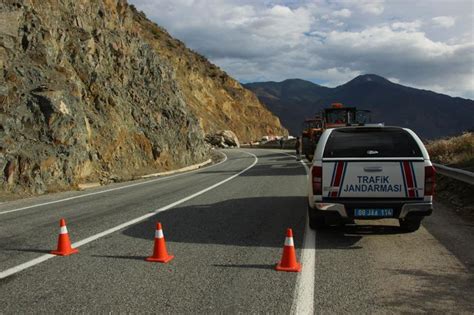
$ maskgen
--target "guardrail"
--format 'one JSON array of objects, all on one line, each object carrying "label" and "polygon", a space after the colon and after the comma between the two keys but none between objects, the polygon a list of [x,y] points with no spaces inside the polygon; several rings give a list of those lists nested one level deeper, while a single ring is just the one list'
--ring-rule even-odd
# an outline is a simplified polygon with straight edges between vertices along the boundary
[{"label": "guardrail", "polygon": [[[467,183],[474,186],[474,173],[469,171],[454,168],[446,166],[440,164],[432,163],[438,173],[445,176]],[[257,148],[280,148],[280,144],[276,142],[270,142],[265,144],[254,146]],[[284,146],[285,149],[294,149],[294,142],[289,146]]]},{"label": "guardrail", "polygon": [[433,165],[438,173],[445,176],[473,185],[474,185],[474,173],[464,170],[454,168],[434,163],[433,164]]}]

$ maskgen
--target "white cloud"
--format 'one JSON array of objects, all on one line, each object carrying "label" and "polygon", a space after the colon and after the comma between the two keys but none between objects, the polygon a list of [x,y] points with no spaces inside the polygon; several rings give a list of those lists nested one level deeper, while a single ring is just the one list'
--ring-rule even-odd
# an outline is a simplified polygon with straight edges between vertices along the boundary
[{"label": "white cloud", "polygon": [[395,22],[391,24],[392,29],[395,30],[414,31],[418,30],[421,26],[422,25],[421,21],[417,20],[416,20],[412,22]]},{"label": "white cloud", "polygon": [[437,26],[447,28],[454,26],[455,22],[455,18],[450,16],[440,16],[432,18],[433,23]]},{"label": "white cloud", "polygon": [[314,49],[318,51],[321,58],[329,65],[339,65],[344,66],[367,73],[376,73],[386,77],[396,77],[401,84],[408,84],[416,86],[444,86],[443,90],[438,89],[437,91],[465,91],[461,94],[468,95],[474,85],[474,43],[454,45],[433,41],[429,39],[421,32],[395,31],[388,27],[372,27],[359,32],[342,32],[334,31],[329,33],[322,44]]},{"label": "white cloud", "polygon": [[279,38],[291,45],[297,44],[304,35],[304,33],[310,31],[311,20],[312,18],[307,10],[300,8],[293,10],[284,6],[277,5],[263,11],[258,15],[253,15],[249,17],[248,22],[242,25],[246,30],[263,37],[268,38]]},{"label": "white cloud", "polygon": [[332,16],[336,17],[340,17],[347,18],[351,16],[352,12],[350,10],[346,9],[342,9],[340,10],[339,10],[332,12]]},{"label": "white cloud", "polygon": [[378,15],[382,14],[384,11],[384,5],[385,1],[383,0],[340,0],[338,2],[344,5],[349,5],[353,6],[363,12],[371,14]]},{"label": "white cloud", "polygon": [[392,77],[388,77],[387,79],[392,82],[394,83],[398,83],[396,84],[400,83],[400,80],[398,78]]},{"label": "white cloud", "polygon": [[[403,7],[397,2],[354,0],[335,1],[293,0],[276,0],[261,2],[247,0],[131,0],[152,19],[165,28],[174,36],[184,41],[186,45],[204,55],[237,79],[245,82],[299,78],[316,81],[331,86],[341,84],[362,73],[373,73],[393,79],[402,84],[418,87],[433,87],[439,92],[455,93],[462,96],[473,97],[474,75],[474,51],[473,32],[471,26],[460,30],[461,20],[450,28],[433,27],[433,22],[442,16],[457,16],[445,6],[434,13],[428,11],[434,4],[423,6],[417,11],[418,6]],[[473,24],[474,16],[466,16],[464,22],[468,26]],[[445,39],[434,39],[432,35],[442,32]],[[467,1],[466,9],[473,6]]]}]

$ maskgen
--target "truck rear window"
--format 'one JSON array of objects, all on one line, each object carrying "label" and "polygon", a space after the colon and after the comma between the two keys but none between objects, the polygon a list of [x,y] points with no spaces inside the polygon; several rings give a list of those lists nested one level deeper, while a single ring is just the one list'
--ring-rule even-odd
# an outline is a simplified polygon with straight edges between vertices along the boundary
[{"label": "truck rear window", "polygon": [[422,153],[417,143],[409,133],[402,129],[394,128],[345,128],[334,130],[329,137],[324,150],[324,158],[354,157],[410,157],[422,157]]}]

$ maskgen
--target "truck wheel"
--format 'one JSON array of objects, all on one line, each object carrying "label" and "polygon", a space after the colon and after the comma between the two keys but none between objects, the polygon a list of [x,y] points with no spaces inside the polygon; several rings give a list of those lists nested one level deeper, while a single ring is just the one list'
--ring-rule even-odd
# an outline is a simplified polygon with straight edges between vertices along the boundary
[{"label": "truck wheel", "polygon": [[326,227],[325,221],[324,217],[317,217],[313,218],[309,218],[309,224],[310,228],[314,230],[321,229],[325,227]]},{"label": "truck wheel", "polygon": [[417,231],[420,227],[422,218],[406,218],[404,219],[399,219],[400,228],[404,231],[409,232],[413,232]]},{"label": "truck wheel", "polygon": [[324,228],[326,225],[324,216],[320,216],[313,214],[312,213],[312,209],[311,209],[308,204],[308,211],[309,227],[314,230]]}]

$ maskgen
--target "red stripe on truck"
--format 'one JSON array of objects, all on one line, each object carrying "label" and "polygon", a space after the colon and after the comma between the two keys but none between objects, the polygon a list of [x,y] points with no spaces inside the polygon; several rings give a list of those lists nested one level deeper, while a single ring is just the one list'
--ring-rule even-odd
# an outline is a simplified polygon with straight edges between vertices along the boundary
[{"label": "red stripe on truck", "polygon": [[403,168],[406,180],[408,195],[409,198],[413,198],[415,197],[414,184],[412,172],[410,163],[407,161],[403,161]]},{"label": "red stripe on truck", "polygon": [[[334,181],[332,188],[339,188],[339,187],[341,183],[342,174],[344,167],[344,162],[337,162],[336,166],[336,173]],[[337,197],[338,195],[338,191],[332,190],[330,196],[333,197]]]}]

